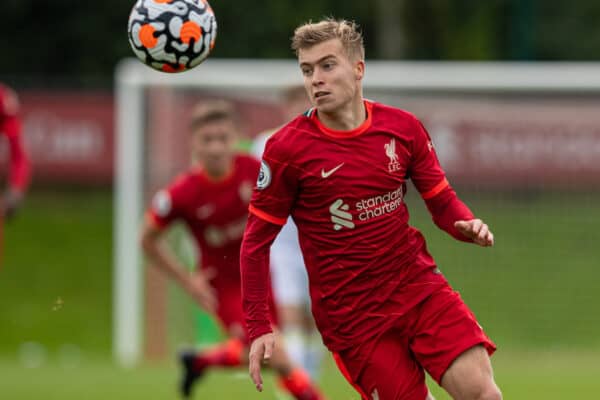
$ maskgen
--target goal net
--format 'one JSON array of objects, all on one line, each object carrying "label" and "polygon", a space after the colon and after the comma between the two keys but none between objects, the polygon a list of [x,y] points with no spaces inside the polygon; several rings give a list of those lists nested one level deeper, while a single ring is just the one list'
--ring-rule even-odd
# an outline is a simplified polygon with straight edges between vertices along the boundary
[{"label": "goal net", "polygon": [[[425,232],[433,255],[452,284],[457,287],[493,336],[511,345],[535,346],[541,343],[596,345],[591,338],[600,337],[600,327],[590,306],[595,280],[581,279],[594,263],[593,246],[581,248],[573,238],[593,232],[590,221],[600,217],[597,207],[600,178],[600,65],[591,63],[439,63],[368,61],[364,81],[365,97],[409,110],[421,119],[430,133],[443,167],[460,196],[495,232],[499,246],[488,252],[457,244],[434,227],[417,196],[407,196],[413,223]],[[196,69],[180,74],[157,73],[136,60],[123,60],[116,69],[116,155],[114,213],[114,311],[113,341],[114,355],[121,365],[133,365],[143,357],[162,357],[183,343],[200,343],[213,340],[220,335],[208,317],[194,310],[192,302],[153,268],[145,268],[138,242],[140,220],[152,194],[190,164],[186,118],[195,103],[221,97],[232,101],[239,112],[248,141],[259,132],[283,122],[279,95],[284,88],[301,83],[301,74],[294,60],[230,60],[210,59]],[[198,256],[180,226],[174,228],[168,237],[185,264],[192,268]],[[591,321],[579,321],[569,310],[576,307]]]}]

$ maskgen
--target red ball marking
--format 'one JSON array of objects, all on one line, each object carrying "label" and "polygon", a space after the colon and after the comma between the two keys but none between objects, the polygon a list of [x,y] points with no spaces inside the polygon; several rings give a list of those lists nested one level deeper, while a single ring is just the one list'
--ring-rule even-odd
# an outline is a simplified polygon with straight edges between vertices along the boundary
[{"label": "red ball marking", "polygon": [[164,64],[162,67],[162,71],[172,73],[181,72],[185,70],[185,66],[181,64],[176,68],[174,68],[170,65],[168,64]]},{"label": "red ball marking", "polygon": [[190,40],[193,39],[197,42],[203,34],[202,29],[199,25],[192,21],[186,21],[182,26],[180,30],[180,38],[183,43],[189,44]]},{"label": "red ball marking", "polygon": [[158,40],[154,36],[155,30],[153,26],[149,24],[144,24],[141,28],[138,35],[141,42],[144,47],[148,48],[152,48],[157,45]]}]

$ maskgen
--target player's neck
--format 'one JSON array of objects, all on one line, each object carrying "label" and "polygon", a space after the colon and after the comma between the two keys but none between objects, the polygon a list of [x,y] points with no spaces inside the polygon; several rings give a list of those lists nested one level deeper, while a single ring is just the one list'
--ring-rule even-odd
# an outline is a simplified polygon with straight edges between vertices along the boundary
[{"label": "player's neck", "polygon": [[234,169],[234,163],[232,159],[227,168],[222,169],[218,169],[211,170],[202,165],[201,170],[202,174],[206,177],[206,179],[212,182],[218,183],[226,180],[233,175]]},{"label": "player's neck", "polygon": [[325,112],[317,110],[317,115],[321,123],[326,127],[333,130],[342,131],[351,131],[361,126],[367,117],[367,113],[362,96],[360,96],[337,110],[330,112]]}]

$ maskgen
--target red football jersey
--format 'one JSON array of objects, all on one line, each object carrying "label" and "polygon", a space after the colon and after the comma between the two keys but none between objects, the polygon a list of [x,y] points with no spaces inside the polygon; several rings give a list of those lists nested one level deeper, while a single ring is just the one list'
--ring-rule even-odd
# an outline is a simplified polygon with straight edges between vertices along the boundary
[{"label": "red football jersey", "polygon": [[176,220],[181,220],[186,224],[194,238],[200,252],[199,261],[201,269],[214,268],[218,274],[211,282],[217,291],[219,297],[226,296],[228,290],[240,291],[240,272],[239,263],[240,247],[248,213],[248,206],[259,169],[259,162],[250,156],[239,155],[235,158],[233,170],[226,178],[218,181],[211,180],[202,169],[193,169],[175,179],[173,183],[165,189],[158,192],[154,197],[148,214],[159,226],[164,227]]},{"label": "red football jersey", "polygon": [[[267,144],[256,189],[249,209],[256,216],[282,226],[290,213],[298,227],[301,246],[309,277],[313,314],[324,341],[330,350],[339,351],[386,330],[393,322],[393,317],[401,315],[446,283],[427,251],[422,235],[408,224],[409,214],[403,199],[406,192],[406,182],[410,178],[424,199],[432,198],[449,186],[436,156],[430,137],[417,118],[407,112],[378,103],[365,101],[368,119],[354,131],[335,131],[322,125],[312,110],[290,122],[272,137]],[[259,320],[250,316],[247,321]]]}]

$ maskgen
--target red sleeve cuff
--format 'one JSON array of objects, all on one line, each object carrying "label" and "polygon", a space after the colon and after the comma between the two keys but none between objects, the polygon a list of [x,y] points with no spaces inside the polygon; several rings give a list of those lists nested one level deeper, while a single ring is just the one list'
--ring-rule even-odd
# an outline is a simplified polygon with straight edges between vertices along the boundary
[{"label": "red sleeve cuff", "polygon": [[255,340],[261,336],[272,332],[270,325],[262,325],[254,329],[253,328],[249,326],[249,334],[248,332],[249,342],[251,343]]},{"label": "red sleeve cuff", "polygon": [[448,233],[456,239],[462,241],[471,242],[472,240],[463,235],[454,227],[454,223],[459,220],[472,220],[474,216],[470,209],[458,198],[454,190],[448,186],[433,197],[425,200],[426,205],[430,212],[436,225]]}]

